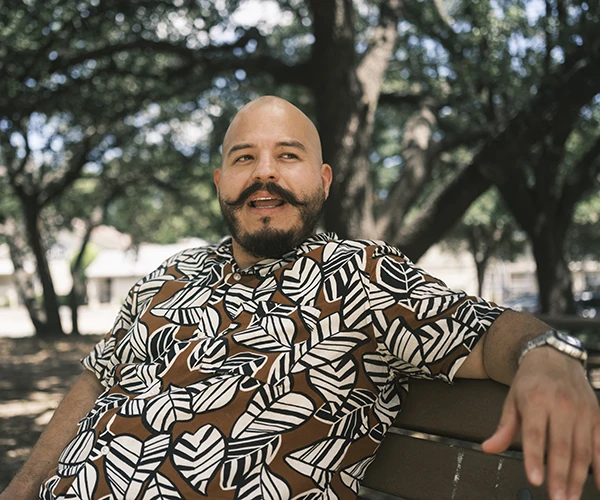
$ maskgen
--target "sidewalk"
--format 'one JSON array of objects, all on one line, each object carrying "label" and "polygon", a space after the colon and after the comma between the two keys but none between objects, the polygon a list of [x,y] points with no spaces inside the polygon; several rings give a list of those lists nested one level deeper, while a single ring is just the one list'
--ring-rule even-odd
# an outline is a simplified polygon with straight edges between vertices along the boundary
[{"label": "sidewalk", "polygon": [[[85,306],[79,307],[79,328],[82,334],[104,334],[111,328],[118,312],[118,306],[114,305],[105,305],[92,308]],[[0,337],[21,337],[33,335],[34,329],[26,309],[23,306],[18,308],[0,308]],[[70,309],[67,307],[61,307],[60,312],[63,329],[68,334],[71,330],[71,324]]]}]

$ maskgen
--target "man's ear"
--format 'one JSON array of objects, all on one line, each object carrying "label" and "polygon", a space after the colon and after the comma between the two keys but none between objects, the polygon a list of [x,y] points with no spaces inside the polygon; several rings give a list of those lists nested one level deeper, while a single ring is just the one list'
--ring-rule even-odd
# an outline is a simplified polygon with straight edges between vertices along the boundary
[{"label": "man's ear", "polygon": [[221,169],[220,168],[216,168],[213,174],[214,185],[215,184],[217,190],[217,194],[219,192],[219,188],[220,180]]},{"label": "man's ear", "polygon": [[332,169],[329,164],[323,164],[321,168],[321,176],[324,188],[326,199],[329,195],[329,192],[332,181]]}]

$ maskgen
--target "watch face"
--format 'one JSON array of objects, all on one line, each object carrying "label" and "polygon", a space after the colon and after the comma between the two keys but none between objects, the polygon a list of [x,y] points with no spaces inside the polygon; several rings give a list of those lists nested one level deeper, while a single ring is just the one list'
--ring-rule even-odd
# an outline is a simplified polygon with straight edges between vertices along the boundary
[{"label": "watch face", "polygon": [[583,347],[582,342],[578,339],[562,333],[560,332],[555,332],[555,335],[557,339],[561,340],[561,341],[580,349]]}]

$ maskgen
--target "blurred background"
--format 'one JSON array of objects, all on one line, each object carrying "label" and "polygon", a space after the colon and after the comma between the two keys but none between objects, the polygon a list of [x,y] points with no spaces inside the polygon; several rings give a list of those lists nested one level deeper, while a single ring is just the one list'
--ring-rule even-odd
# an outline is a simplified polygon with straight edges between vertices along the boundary
[{"label": "blurred background", "polygon": [[333,166],[336,175],[321,227],[345,237],[383,239],[400,247],[411,259],[452,286],[522,310],[595,318],[600,308],[600,12],[599,3],[576,0],[462,0],[401,1],[339,0],[327,2],[295,0],[43,1],[3,3],[0,14],[0,334],[54,336],[72,332],[100,333],[109,328],[117,307],[132,284],[181,247],[217,241],[224,233],[211,176],[219,162],[221,138],[235,110],[258,95],[273,94],[290,99],[314,119],[322,135],[325,160]]},{"label": "blurred background", "polygon": [[315,121],[322,136],[325,161],[334,167],[334,184],[320,227],[344,237],[382,239],[398,246],[413,260],[452,287],[552,319],[597,347],[600,337],[600,2],[576,0],[281,0],[23,0],[0,4],[0,405],[0,487],[17,469],[79,367],[77,362],[108,329],[130,286],[169,256],[183,248],[217,241],[225,235],[211,176],[220,162],[220,143],[231,117],[240,106],[259,95],[274,94],[292,101]]}]

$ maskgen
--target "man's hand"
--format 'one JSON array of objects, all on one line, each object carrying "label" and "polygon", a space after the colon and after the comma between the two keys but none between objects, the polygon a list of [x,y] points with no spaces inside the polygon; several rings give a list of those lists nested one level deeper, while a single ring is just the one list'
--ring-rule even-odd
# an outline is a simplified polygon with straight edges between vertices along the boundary
[{"label": "man's hand", "polygon": [[481,446],[485,452],[494,453],[505,451],[521,429],[525,467],[528,479],[533,485],[540,486],[544,480],[544,455],[547,451],[547,482],[551,500],[570,500],[579,499],[591,463],[593,467],[596,485],[600,490],[600,410],[597,399],[587,379],[580,363],[549,347],[539,347],[525,355],[511,385],[497,431]]}]

